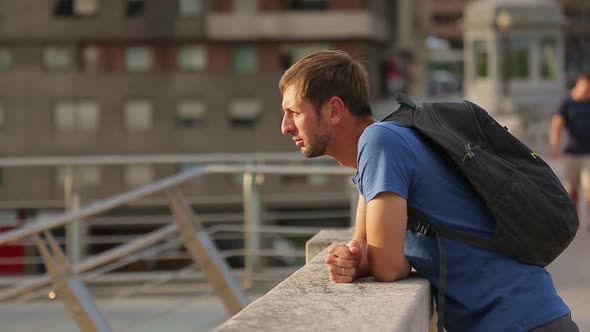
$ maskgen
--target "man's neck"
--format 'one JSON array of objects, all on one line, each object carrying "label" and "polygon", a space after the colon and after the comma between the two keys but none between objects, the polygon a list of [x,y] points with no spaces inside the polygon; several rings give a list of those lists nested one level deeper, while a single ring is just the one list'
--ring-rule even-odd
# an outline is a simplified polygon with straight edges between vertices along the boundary
[{"label": "man's neck", "polygon": [[334,158],[342,165],[357,170],[357,159],[358,141],[366,128],[377,121],[371,116],[361,119],[355,119],[348,125],[343,126],[339,129],[334,141],[334,143],[326,153]]}]

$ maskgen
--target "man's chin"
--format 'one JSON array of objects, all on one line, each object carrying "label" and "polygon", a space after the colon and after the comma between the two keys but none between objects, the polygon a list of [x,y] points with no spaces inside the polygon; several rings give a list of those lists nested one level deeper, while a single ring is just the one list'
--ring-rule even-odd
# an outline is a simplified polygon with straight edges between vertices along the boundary
[{"label": "man's chin", "polygon": [[301,149],[301,151],[302,155],[306,158],[314,158],[319,157],[324,155],[324,153],[319,153],[316,151],[312,151],[304,149]]}]

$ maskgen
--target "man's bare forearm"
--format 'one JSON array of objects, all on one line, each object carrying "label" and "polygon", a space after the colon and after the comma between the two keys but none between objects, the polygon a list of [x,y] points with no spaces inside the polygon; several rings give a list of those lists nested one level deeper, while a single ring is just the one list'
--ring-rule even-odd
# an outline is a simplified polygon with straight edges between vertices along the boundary
[{"label": "man's bare forearm", "polygon": [[362,239],[354,238],[352,239],[356,241],[360,244],[361,248],[361,261],[359,266],[357,269],[356,273],[355,278],[361,278],[370,276],[371,274],[370,268],[367,257],[367,246],[366,239]]},{"label": "man's bare forearm", "polygon": [[359,278],[366,277],[371,275],[370,268],[367,257],[367,249],[366,226],[366,207],[365,202],[363,196],[359,195],[359,201],[357,207],[353,240],[359,243],[361,250],[361,261],[359,266],[356,271],[355,278]]}]

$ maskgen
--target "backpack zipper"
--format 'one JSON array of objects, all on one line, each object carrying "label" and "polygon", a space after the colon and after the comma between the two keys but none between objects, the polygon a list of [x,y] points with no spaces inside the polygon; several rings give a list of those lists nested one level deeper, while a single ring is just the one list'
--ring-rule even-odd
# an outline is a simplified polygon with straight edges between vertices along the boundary
[{"label": "backpack zipper", "polygon": [[467,158],[471,159],[475,159],[475,154],[472,150],[480,146],[471,147],[471,143],[465,144],[459,136],[455,135],[453,131],[449,129],[443,121],[442,122],[434,110],[426,103],[422,106],[428,108],[433,117],[440,126],[445,129],[445,130],[450,136],[454,138],[456,142],[460,144],[466,151],[463,157],[462,162],[464,162]]},{"label": "backpack zipper", "polygon": [[[460,162],[464,163],[466,159],[474,160],[478,165],[480,170],[482,170],[486,177],[491,178],[487,171],[476,156],[473,150],[480,147],[479,145],[472,147],[470,143],[464,144],[461,138],[455,135],[453,131],[449,129],[443,121],[441,121],[436,112],[432,110],[428,104],[424,103],[423,106],[429,108],[429,112],[440,126],[445,129],[445,131],[459,143],[465,150],[465,154]],[[472,109],[468,110],[473,113]]]},{"label": "backpack zipper", "polygon": [[[492,151],[494,151],[490,142],[487,136],[481,127],[474,110],[471,104],[465,101],[463,103],[475,118],[475,124],[481,137],[483,137],[484,141],[484,142],[488,148]],[[491,123],[494,124],[493,120]]]}]

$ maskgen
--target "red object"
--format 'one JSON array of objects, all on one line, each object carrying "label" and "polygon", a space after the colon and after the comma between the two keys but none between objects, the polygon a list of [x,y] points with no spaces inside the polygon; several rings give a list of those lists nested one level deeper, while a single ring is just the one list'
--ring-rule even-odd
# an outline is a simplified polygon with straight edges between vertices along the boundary
[{"label": "red object", "polygon": [[[21,258],[25,256],[25,250],[24,245],[20,242],[15,242],[5,245],[0,245],[0,259],[8,258],[12,259],[16,259]],[[7,275],[17,275],[24,274],[25,270],[25,267],[23,262],[11,264],[5,264],[0,261],[0,274]],[[14,225],[4,225],[0,226],[0,233],[14,229],[19,227],[24,224],[26,216],[24,211],[18,211],[16,215],[17,215],[17,220],[15,220]]]}]

